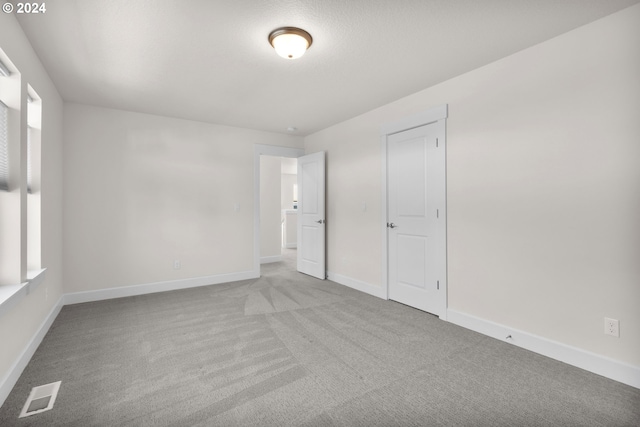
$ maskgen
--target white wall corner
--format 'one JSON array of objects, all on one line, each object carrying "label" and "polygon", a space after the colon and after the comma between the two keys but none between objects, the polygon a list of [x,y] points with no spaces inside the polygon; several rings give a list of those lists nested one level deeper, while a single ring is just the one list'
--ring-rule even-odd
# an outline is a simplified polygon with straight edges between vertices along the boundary
[{"label": "white wall corner", "polygon": [[640,389],[640,367],[635,366],[578,348],[544,338],[539,336],[454,310],[448,308],[446,320],[457,325],[537,353],[588,371]]},{"label": "white wall corner", "polygon": [[329,271],[327,271],[327,279],[339,284],[346,286],[351,288],[385,300],[387,299],[386,295],[386,291],[383,287],[370,284],[366,282],[355,279]]},{"label": "white wall corner", "polygon": [[7,398],[39,346],[62,308],[64,304],[64,296],[61,296],[41,324],[36,333],[31,339],[25,348],[6,374],[0,381],[0,406],[2,406]]}]

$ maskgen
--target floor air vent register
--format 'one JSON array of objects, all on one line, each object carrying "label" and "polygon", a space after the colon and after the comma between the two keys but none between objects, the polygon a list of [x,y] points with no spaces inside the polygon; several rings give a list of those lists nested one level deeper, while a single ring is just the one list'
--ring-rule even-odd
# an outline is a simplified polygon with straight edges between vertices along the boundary
[{"label": "floor air vent register", "polygon": [[57,382],[35,387],[31,390],[30,394],[20,414],[19,418],[35,415],[49,410],[53,408],[59,388],[61,384],[61,380]]}]

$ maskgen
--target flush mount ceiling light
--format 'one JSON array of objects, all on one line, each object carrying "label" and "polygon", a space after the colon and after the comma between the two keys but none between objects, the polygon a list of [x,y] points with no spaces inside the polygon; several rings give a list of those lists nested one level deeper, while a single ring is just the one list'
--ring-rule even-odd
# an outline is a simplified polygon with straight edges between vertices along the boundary
[{"label": "flush mount ceiling light", "polygon": [[269,36],[269,41],[279,55],[287,59],[295,59],[301,57],[312,44],[312,38],[309,33],[299,28],[293,27],[282,27],[271,32]]}]

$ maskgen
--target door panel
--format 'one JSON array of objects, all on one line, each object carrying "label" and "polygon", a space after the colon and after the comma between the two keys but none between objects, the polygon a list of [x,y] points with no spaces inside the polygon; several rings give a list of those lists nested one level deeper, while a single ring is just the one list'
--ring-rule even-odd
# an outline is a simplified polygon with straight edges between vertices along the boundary
[{"label": "door panel", "polygon": [[394,186],[397,191],[396,196],[396,215],[403,217],[407,217],[423,218],[426,213],[426,180],[425,176],[426,170],[426,148],[422,138],[416,138],[403,141],[401,147],[394,144],[394,161],[397,172],[397,177],[394,177]]},{"label": "door panel", "polygon": [[301,176],[302,182],[299,188],[303,188],[305,197],[304,204],[300,206],[302,214],[311,215],[315,215],[319,214],[318,186],[317,183],[321,177],[318,176],[319,162],[314,161],[301,164]]},{"label": "door panel", "polygon": [[388,168],[387,173],[388,217],[388,268],[389,298],[422,310],[435,314],[440,315],[446,306],[446,294],[439,290],[437,241],[438,201],[438,180],[432,179],[433,171],[439,171],[437,163],[440,157],[436,155],[438,129],[437,124],[430,124],[388,136],[387,143]]},{"label": "door panel", "polygon": [[406,235],[398,233],[396,238],[397,246],[397,282],[400,284],[410,286],[421,289],[426,289],[426,279],[427,270],[425,262],[427,258],[427,241],[423,236]]},{"label": "door panel", "polygon": [[326,278],[325,249],[325,155],[323,151],[298,158],[298,236],[297,269],[301,272],[322,279]]},{"label": "door panel", "polygon": [[306,262],[314,264],[318,262],[318,242],[319,226],[312,226],[302,225],[302,239],[304,243],[302,247],[306,249],[302,251],[302,259]]}]

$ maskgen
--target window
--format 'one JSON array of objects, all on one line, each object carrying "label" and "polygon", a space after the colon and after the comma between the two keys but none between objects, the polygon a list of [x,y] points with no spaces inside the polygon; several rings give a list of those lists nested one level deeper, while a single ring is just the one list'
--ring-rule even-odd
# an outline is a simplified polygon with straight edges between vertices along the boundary
[{"label": "window", "polygon": [[0,99],[0,191],[8,191],[8,108]]},{"label": "window", "polygon": [[0,314],[10,309],[16,301],[32,292],[44,278],[44,272],[41,268],[40,145],[41,144],[42,102],[33,88],[25,83],[23,77],[0,48]]},{"label": "window", "polygon": [[15,92],[15,88],[11,84],[10,79],[11,73],[0,57],[0,191],[9,191],[9,120],[10,110],[8,106],[11,100],[11,92]]},{"label": "window", "polygon": [[32,141],[33,127],[29,125],[27,129],[27,191],[30,195],[32,192]]},{"label": "window", "polygon": [[21,241],[21,201],[18,191],[13,191],[17,187],[18,169],[14,163],[19,161],[15,154],[19,152],[20,106],[20,76],[0,49],[0,176],[0,285],[15,285],[21,283],[24,278],[20,249]]},{"label": "window", "polygon": [[27,114],[27,163],[27,179],[26,183],[27,189],[27,268],[30,273],[41,268],[41,198],[40,194],[41,134],[41,127],[42,103],[38,95],[32,87],[28,85]]},{"label": "window", "polygon": [[[2,100],[2,96],[0,93],[0,191],[8,191],[8,116],[9,110]],[[0,78],[10,76],[10,72],[3,62],[0,59]]]}]

